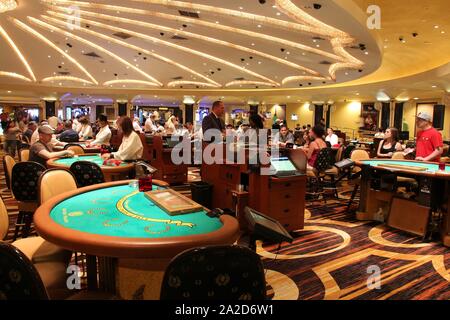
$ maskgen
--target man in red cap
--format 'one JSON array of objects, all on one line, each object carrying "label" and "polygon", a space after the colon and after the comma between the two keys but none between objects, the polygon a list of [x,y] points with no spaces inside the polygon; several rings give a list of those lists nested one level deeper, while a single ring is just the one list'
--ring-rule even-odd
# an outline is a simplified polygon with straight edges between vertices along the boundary
[{"label": "man in red cap", "polygon": [[441,156],[443,152],[443,141],[442,136],[432,125],[432,116],[425,112],[420,112],[416,117],[416,124],[418,129],[416,143],[416,160],[421,161],[439,162]]}]

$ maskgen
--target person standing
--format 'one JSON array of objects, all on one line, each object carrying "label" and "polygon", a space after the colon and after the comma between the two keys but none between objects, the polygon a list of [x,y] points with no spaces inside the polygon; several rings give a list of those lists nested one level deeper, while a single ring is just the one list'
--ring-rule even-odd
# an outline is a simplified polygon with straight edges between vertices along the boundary
[{"label": "person standing", "polygon": [[441,156],[443,152],[443,141],[442,136],[432,125],[432,116],[425,112],[420,112],[416,117],[416,125],[418,129],[417,133],[416,146],[416,161],[422,161],[439,162]]},{"label": "person standing", "polygon": [[[224,115],[225,111],[224,103],[221,101],[215,101],[212,106],[211,111],[207,116],[205,116],[202,122],[202,131],[204,138],[208,130],[214,129],[219,131],[222,133],[222,137],[225,133],[225,123],[222,117]],[[205,142],[213,142],[213,139],[209,139]]]},{"label": "person standing", "polygon": [[14,158],[16,154],[16,151],[18,147],[18,136],[21,131],[14,121],[10,121],[7,126],[6,131],[4,135],[5,137],[5,152]]}]

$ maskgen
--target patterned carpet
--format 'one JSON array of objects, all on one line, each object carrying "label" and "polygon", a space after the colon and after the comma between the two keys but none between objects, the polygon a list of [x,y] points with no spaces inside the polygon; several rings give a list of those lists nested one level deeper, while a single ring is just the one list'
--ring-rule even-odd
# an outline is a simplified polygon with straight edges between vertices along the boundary
[{"label": "patterned carpet", "polygon": [[[450,299],[450,249],[438,243],[422,243],[419,238],[399,231],[389,230],[375,222],[364,222],[356,221],[353,213],[346,212],[347,199],[341,200],[328,200],[326,204],[322,201],[311,202],[307,204],[305,229],[296,233],[293,244],[283,244],[278,251],[278,245],[258,244],[258,253],[262,256],[266,271],[269,298],[281,300],[357,299],[371,300],[398,299],[404,300],[411,299]],[[6,185],[2,167],[0,164],[0,194],[6,204],[10,217],[10,231],[6,240],[11,240],[17,215],[17,205]],[[189,173],[190,181],[199,180],[198,168],[190,168]],[[177,187],[183,194],[190,195],[188,186]],[[343,198],[348,197],[349,189],[344,187],[344,192],[339,195]]]},{"label": "patterned carpet", "polygon": [[381,224],[374,222],[362,222],[354,220],[354,214],[345,212],[347,201],[331,201],[326,206],[318,202],[308,204],[307,218],[304,230],[298,232],[292,244],[283,244],[278,252],[278,245],[258,244],[258,252],[263,258],[265,266],[268,270],[267,278],[274,299],[314,300],[321,299],[336,299],[349,300],[353,299],[374,300],[397,299],[402,300],[415,299],[450,299],[450,250],[439,243],[422,243],[419,238],[399,231],[388,230]]}]

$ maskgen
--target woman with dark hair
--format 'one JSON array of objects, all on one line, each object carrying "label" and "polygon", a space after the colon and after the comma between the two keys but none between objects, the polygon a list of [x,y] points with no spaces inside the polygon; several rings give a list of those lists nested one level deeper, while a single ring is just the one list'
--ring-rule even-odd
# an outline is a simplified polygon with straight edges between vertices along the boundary
[{"label": "woman with dark hair", "polygon": [[377,155],[378,158],[391,158],[395,152],[400,151],[402,151],[402,147],[400,143],[399,142],[399,134],[398,129],[394,128],[388,128],[385,132],[384,136],[384,140],[379,144]]},{"label": "woman with dark hair", "polygon": [[82,117],[79,121],[81,128],[79,134],[80,139],[82,139],[86,140],[93,137],[93,131],[91,125],[90,127],[89,119],[86,117]]},{"label": "woman with dark hair", "polygon": [[314,127],[309,131],[309,136],[311,141],[309,145],[308,149],[306,149],[306,153],[308,160],[308,168],[310,168],[311,169],[315,167],[316,160],[319,153],[321,149],[327,148],[326,142],[322,139],[325,133],[325,128],[320,125],[318,125]]},{"label": "woman with dark hair", "polygon": [[143,146],[140,138],[138,134],[134,131],[133,124],[132,120],[128,117],[124,117],[117,121],[119,130],[123,135],[122,142],[117,152],[103,154],[102,157],[104,159],[108,159],[112,158],[120,160],[136,160],[142,158],[143,150]]}]

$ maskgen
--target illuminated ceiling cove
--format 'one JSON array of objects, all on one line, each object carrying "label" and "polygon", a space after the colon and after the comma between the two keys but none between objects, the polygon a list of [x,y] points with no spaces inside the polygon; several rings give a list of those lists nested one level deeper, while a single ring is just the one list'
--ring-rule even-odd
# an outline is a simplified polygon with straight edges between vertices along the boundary
[{"label": "illuminated ceiling cove", "polygon": [[376,41],[367,28],[354,18],[355,13],[346,11],[334,1],[321,1],[320,9],[313,0],[220,0],[171,1],[167,0],[110,0],[88,1],[56,0],[17,0],[18,6],[0,14],[0,36],[2,47],[0,54],[0,84],[26,84],[30,86],[41,86],[93,88],[123,88],[150,90],[179,88],[212,90],[227,89],[305,88],[343,83],[366,76],[377,70],[381,63],[381,53]]}]

